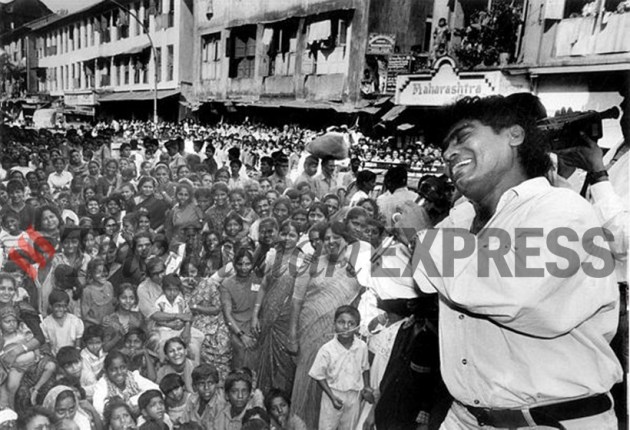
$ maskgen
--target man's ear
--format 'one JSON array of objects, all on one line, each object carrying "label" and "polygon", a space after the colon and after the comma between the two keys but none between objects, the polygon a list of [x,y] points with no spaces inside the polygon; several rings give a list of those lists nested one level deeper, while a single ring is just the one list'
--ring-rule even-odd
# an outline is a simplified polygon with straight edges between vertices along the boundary
[{"label": "man's ear", "polygon": [[510,146],[518,146],[524,142],[525,132],[522,126],[518,125],[513,125],[508,128],[508,133],[510,140]]}]

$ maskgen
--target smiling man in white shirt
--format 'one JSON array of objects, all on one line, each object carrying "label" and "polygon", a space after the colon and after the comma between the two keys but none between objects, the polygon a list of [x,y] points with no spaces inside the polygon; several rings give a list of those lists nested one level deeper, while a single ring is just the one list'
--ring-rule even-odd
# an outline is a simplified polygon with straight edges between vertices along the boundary
[{"label": "smiling man in white shirt", "polygon": [[613,274],[614,264],[607,244],[597,240],[602,237],[601,224],[589,203],[571,190],[553,188],[544,176],[552,165],[533,119],[513,99],[496,96],[482,99],[466,98],[455,104],[450,111],[451,125],[444,141],[444,157],[449,175],[459,191],[467,200],[454,207],[447,218],[434,229],[426,230],[418,236],[414,257],[417,267],[413,276],[422,291],[439,293],[440,300],[440,348],[442,372],[446,385],[455,399],[441,429],[520,428],[617,429],[617,422],[608,391],[622,376],[621,368],[609,344],[617,328],[619,297]]}]

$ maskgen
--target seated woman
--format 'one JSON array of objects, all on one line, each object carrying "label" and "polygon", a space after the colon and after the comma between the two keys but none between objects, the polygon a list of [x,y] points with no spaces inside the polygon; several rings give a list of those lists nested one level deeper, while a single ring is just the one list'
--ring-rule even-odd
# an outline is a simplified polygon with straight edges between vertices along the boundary
[{"label": "seated woman", "polygon": [[128,357],[118,350],[114,350],[109,353],[105,359],[104,364],[105,373],[97,383],[94,390],[93,403],[94,407],[99,414],[103,414],[105,405],[109,399],[116,397],[121,398],[130,405],[135,414],[139,411],[137,402],[140,395],[145,391],[153,389],[159,389],[158,385],[140,375],[139,371],[130,372],[128,369],[129,364]]},{"label": "seated woman", "polygon": [[84,403],[82,403],[74,388],[63,385],[57,385],[51,389],[46,395],[42,403],[43,407],[53,414],[55,421],[66,419],[74,420],[80,430],[93,430],[102,428],[99,415],[95,413],[91,413],[83,409]]}]

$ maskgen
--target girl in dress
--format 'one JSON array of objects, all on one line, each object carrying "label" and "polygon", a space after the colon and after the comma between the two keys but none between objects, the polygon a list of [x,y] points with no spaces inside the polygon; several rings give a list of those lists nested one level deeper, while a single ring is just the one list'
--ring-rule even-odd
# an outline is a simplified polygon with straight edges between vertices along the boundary
[{"label": "girl in dress", "polygon": [[87,268],[87,284],[84,290],[81,303],[82,317],[86,325],[100,325],[105,317],[113,313],[115,309],[114,304],[114,292],[112,284],[108,281],[105,272],[105,263],[103,259],[97,257],[89,262]]}]

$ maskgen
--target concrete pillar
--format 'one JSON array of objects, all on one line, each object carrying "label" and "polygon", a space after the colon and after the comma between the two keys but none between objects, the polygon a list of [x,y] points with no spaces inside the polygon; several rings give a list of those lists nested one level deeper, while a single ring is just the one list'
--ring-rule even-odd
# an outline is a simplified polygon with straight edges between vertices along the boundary
[{"label": "concrete pillar", "polygon": [[306,49],[306,38],[303,30],[306,22],[305,18],[300,18],[299,20],[297,34],[296,60],[293,78],[294,84],[295,98],[302,98],[305,96],[304,89],[304,84],[305,82],[302,67],[302,61],[304,53]]}]

